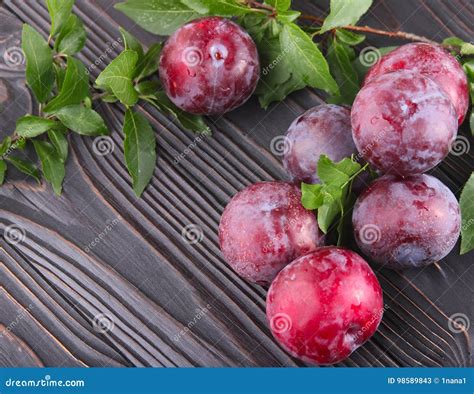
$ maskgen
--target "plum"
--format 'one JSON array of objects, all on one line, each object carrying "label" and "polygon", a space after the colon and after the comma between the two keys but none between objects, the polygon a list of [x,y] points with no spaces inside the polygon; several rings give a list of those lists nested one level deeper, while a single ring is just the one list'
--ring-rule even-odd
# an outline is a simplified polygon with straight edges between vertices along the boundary
[{"label": "plum", "polygon": [[411,71],[398,71],[385,74],[365,85],[358,94],[353,105],[351,115],[353,138],[358,150],[365,160],[384,173],[397,174],[403,176],[420,174],[434,167],[446,157],[456,137],[458,124],[455,110],[449,98],[435,81]]},{"label": "plum", "polygon": [[280,270],[294,259],[315,249],[323,244],[324,236],[320,233],[314,213],[305,209],[301,204],[301,193],[298,187],[287,183],[279,182],[261,182],[252,185],[239,192],[233,197],[225,209],[219,225],[219,239],[222,252],[229,265],[242,277],[248,281],[264,285],[269,284]]},{"label": "plum", "polygon": [[210,115],[226,113],[240,106],[251,96],[257,85],[259,79],[260,69],[259,57],[256,46],[249,34],[231,20],[219,17],[207,17],[192,21],[178,29],[168,40],[163,48],[160,60],[159,74],[166,92],[171,101],[180,108],[190,113]]},{"label": "plum", "polygon": [[447,94],[450,98],[456,110],[459,124],[461,124],[466,114],[469,104],[468,83],[466,75],[458,61],[440,46],[426,43],[410,43],[402,46],[390,52],[381,58],[369,71],[365,79],[365,83],[369,83],[381,75],[391,72],[401,70],[412,70],[417,74],[421,74],[434,80]]},{"label": "plum", "polygon": [[358,152],[353,141],[351,129],[350,110],[344,107],[330,104],[316,106],[310,109],[296,119],[291,125],[286,136],[287,148],[284,153],[283,164],[293,181],[311,183],[319,183],[319,178],[317,174],[317,164],[321,155],[325,154],[333,161],[339,161]]},{"label": "plum", "polygon": [[293,356],[306,362],[322,365],[338,363],[346,358],[373,335],[377,329],[384,311],[382,289],[373,271],[364,259],[352,251],[336,247],[324,247],[297,259],[282,270],[271,285],[267,297],[267,316],[272,334],[283,347]]},{"label": "plum", "polygon": [[453,248],[459,236],[461,223],[460,207],[453,193],[439,180],[429,175],[423,175],[411,176],[404,179],[391,175],[386,175],[375,181],[357,200],[353,212],[353,223],[356,240],[363,253],[376,263],[395,269],[422,267],[441,259],[445,257]]}]

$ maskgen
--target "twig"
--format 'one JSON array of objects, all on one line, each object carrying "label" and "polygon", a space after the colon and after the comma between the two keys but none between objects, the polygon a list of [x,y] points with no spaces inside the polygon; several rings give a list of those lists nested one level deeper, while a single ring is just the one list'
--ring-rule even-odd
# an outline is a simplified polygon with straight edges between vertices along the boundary
[{"label": "twig", "polygon": [[[439,43],[429,39],[427,37],[421,36],[414,34],[401,31],[392,32],[374,28],[367,26],[360,26],[349,25],[347,26],[341,27],[346,30],[379,35],[385,36],[393,38],[397,38],[405,40],[422,42],[439,45]],[[324,23],[324,19],[322,18],[310,15],[301,15],[299,18],[316,22],[320,24]],[[456,49],[450,46],[445,46],[451,49],[455,50]]]}]

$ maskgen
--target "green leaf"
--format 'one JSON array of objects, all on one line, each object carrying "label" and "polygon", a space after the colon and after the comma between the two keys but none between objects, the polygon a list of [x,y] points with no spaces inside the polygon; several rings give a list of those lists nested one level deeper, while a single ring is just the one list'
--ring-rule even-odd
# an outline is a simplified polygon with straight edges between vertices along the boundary
[{"label": "green leaf", "polygon": [[460,47],[466,42],[461,39],[453,36],[454,37],[449,37],[443,40],[442,44],[447,45],[453,46]]},{"label": "green leaf", "polygon": [[62,190],[62,185],[65,175],[65,166],[59,154],[56,150],[53,145],[45,141],[32,140],[36,152],[41,162],[42,169],[45,179],[51,184],[54,191],[57,195],[60,195]]},{"label": "green leaf", "polygon": [[4,182],[7,169],[7,165],[5,161],[4,160],[0,160],[0,184],[1,186]]},{"label": "green leaf", "polygon": [[273,7],[279,12],[283,11],[287,11],[290,8],[291,4],[291,0],[266,0],[265,3]]},{"label": "green leaf", "polygon": [[348,212],[355,202],[351,195],[352,181],[368,166],[363,167],[352,158],[345,158],[339,162],[333,162],[325,155],[321,155],[317,165],[318,169],[318,175],[322,183],[317,185],[310,185],[302,183],[301,187],[302,195],[302,203],[305,208],[311,210],[318,209],[317,218],[319,227],[324,233],[328,232],[336,218],[340,216],[337,232],[339,233],[338,246],[344,237],[344,214]]},{"label": "green leaf", "polygon": [[60,32],[63,27],[66,23],[72,11],[75,0],[46,0],[47,6],[51,19],[51,35],[53,36]]},{"label": "green leaf", "polygon": [[206,135],[210,135],[212,134],[211,130],[204,120],[203,116],[191,114],[181,110],[174,105],[163,91],[159,91],[151,95],[143,98],[161,111],[174,117],[181,127],[189,131],[190,131]]},{"label": "green leaf", "polygon": [[268,40],[266,45],[263,43],[259,45],[262,61],[262,72],[259,84],[256,90],[261,106],[266,109],[273,102],[277,102],[281,101],[291,93],[304,88],[306,84],[299,76],[295,74],[289,60],[288,48],[282,49],[279,38],[272,38]]},{"label": "green leaf", "polygon": [[255,11],[250,8],[237,3],[235,0],[181,0],[181,4],[182,3],[191,9],[201,14],[208,15],[216,15],[226,17],[231,17],[245,15],[245,14],[255,12]]},{"label": "green leaf", "polygon": [[[468,60],[463,63],[463,67],[467,75],[470,82],[474,82],[474,59],[470,60]],[[471,86],[471,90],[473,90],[472,88]]]},{"label": "green leaf", "polygon": [[126,51],[127,50],[132,50],[138,55],[137,66],[135,69],[134,76],[135,77],[140,74],[141,69],[141,65],[144,57],[144,53],[143,48],[140,42],[132,35],[122,28],[119,28],[120,32],[124,41]]},{"label": "green leaf", "polygon": [[101,116],[95,111],[89,108],[84,107],[80,105],[70,105],[72,106],[63,107],[54,114],[61,122],[65,126],[69,129],[77,133],[82,135],[95,136],[108,134],[108,130]]},{"label": "green leaf", "polygon": [[34,178],[37,182],[40,182],[40,173],[37,167],[32,163],[16,157],[11,156],[6,159],[9,163],[10,163],[21,172],[29,176]]},{"label": "green leaf", "polygon": [[340,187],[349,181],[351,177],[357,173],[361,169],[361,165],[350,158],[345,158],[339,162],[335,163],[329,159],[327,155],[321,155],[321,156],[318,162],[318,176],[322,182],[336,187]]},{"label": "green leaf", "polygon": [[368,10],[372,4],[372,0],[331,0],[330,5],[330,13],[326,18],[320,32],[321,34],[332,29],[349,25],[355,25],[359,20]]},{"label": "green leaf", "polygon": [[[278,23],[275,19],[270,19],[264,14],[249,14],[239,18],[239,22],[244,28],[252,37],[257,44],[260,43],[265,39],[272,38],[278,38],[278,36],[281,31],[281,23]],[[272,25],[280,26],[276,29],[274,29]]]},{"label": "green leaf", "polygon": [[55,77],[53,66],[53,56],[51,48],[38,32],[29,25],[24,24],[22,34],[22,48],[26,58],[26,81],[33,92],[38,102],[43,103],[47,100],[53,88]]},{"label": "green leaf", "polygon": [[10,136],[7,136],[2,142],[0,145],[0,156],[3,156],[10,148],[12,144],[12,140]]},{"label": "green leaf", "polygon": [[22,137],[23,138],[18,139],[13,145],[12,143],[12,148],[21,150],[25,150],[24,149],[26,146],[27,139]]},{"label": "green leaf", "polygon": [[156,162],[156,141],[154,133],[148,121],[144,116],[127,108],[123,127],[125,136],[124,147],[124,153],[127,167],[133,182],[133,188],[137,196],[140,196],[152,178]]},{"label": "green leaf", "polygon": [[120,26],[119,30],[121,34],[124,41],[125,50],[126,49],[131,50],[136,52],[140,60],[142,58],[144,54],[142,45],[141,44],[134,36],[121,27]]},{"label": "green leaf", "polygon": [[161,88],[161,84],[157,81],[151,80],[147,80],[142,82],[141,82],[136,85],[135,88],[140,95],[143,96],[149,96],[153,97]]},{"label": "green leaf", "polygon": [[359,34],[354,33],[347,30],[341,29],[337,29],[336,32],[336,37],[342,42],[348,45],[355,46],[361,44],[366,38],[366,36]]},{"label": "green leaf", "polygon": [[291,11],[279,11],[277,16],[277,20],[283,23],[290,23],[295,21],[301,16],[301,12],[297,11],[289,10]]},{"label": "green leaf", "polygon": [[469,122],[472,135],[474,136],[474,111],[471,111],[470,118]]},{"label": "green leaf", "polygon": [[474,249],[474,173],[472,173],[463,190],[461,194],[460,200],[460,204],[462,220],[461,235],[462,235],[461,248],[460,254],[464,254]]},{"label": "green leaf", "polygon": [[131,50],[125,50],[116,58],[101,72],[96,81],[96,84],[110,89],[119,100],[125,105],[132,106],[138,101],[138,94],[134,88],[132,80],[135,74],[135,68],[138,60],[138,56],[136,52]]},{"label": "green leaf", "polygon": [[191,114],[184,111],[178,111],[176,117],[178,121],[184,129],[194,132],[206,135],[212,135],[211,129],[209,127],[205,122],[203,116]]},{"label": "green leaf", "polygon": [[84,46],[86,41],[87,35],[82,22],[76,15],[72,14],[69,18],[66,24],[59,35],[55,43],[55,47],[57,51],[63,54],[68,55],[72,55],[77,53],[81,51]]},{"label": "green leaf", "polygon": [[465,56],[468,55],[474,55],[474,44],[470,43],[464,43],[461,47],[461,55]]},{"label": "green leaf", "polygon": [[65,78],[66,70],[65,68],[62,68],[62,66],[55,63],[54,66],[55,73],[56,77],[56,85],[59,92],[61,89]]},{"label": "green leaf", "polygon": [[59,128],[55,128],[48,131],[48,137],[50,141],[54,147],[60,158],[63,163],[66,162],[68,155],[68,142],[64,131]]},{"label": "green leaf", "polygon": [[283,25],[274,20],[270,20],[264,15],[255,15],[251,14],[241,18],[241,23],[253,38],[257,46],[260,55],[261,71],[260,80],[255,93],[259,98],[261,106],[266,109],[273,101],[281,101],[289,94],[297,90],[303,89],[306,85],[294,72],[290,59],[288,48],[282,48],[279,36]]},{"label": "green leaf", "polygon": [[295,73],[308,85],[312,87],[321,89],[334,94],[338,94],[338,87],[336,82],[331,75],[326,60],[316,45],[308,35],[299,27],[296,24],[292,23],[284,26],[280,37],[281,41],[281,47],[285,50],[287,50],[290,57],[290,62]]},{"label": "green leaf", "polygon": [[33,138],[38,136],[42,134],[52,128],[57,124],[54,120],[47,119],[40,117],[31,115],[27,115],[18,119],[16,123],[16,129],[15,131],[19,136],[27,138]]},{"label": "green leaf", "polygon": [[339,43],[335,38],[331,43],[327,55],[327,59],[330,69],[338,84],[339,88],[338,104],[352,104],[360,88],[358,75],[351,61],[351,48],[344,44]]},{"label": "green leaf", "polygon": [[178,28],[187,22],[200,16],[197,12],[191,9],[184,4],[177,0],[130,0],[126,2],[116,4],[115,8],[122,12],[137,23],[142,28],[152,33],[160,35],[170,35]]},{"label": "green leaf", "polygon": [[162,43],[154,43],[148,50],[145,54],[141,62],[138,63],[138,67],[139,73],[137,79],[140,80],[149,76],[157,72],[159,67],[159,63],[160,55],[162,48]]},{"label": "green leaf", "polygon": [[318,209],[322,205],[324,201],[324,195],[321,193],[322,185],[318,184],[307,184],[303,182],[301,185],[302,197],[302,204],[305,209],[312,210]]},{"label": "green leaf", "polygon": [[322,232],[326,235],[334,221],[341,211],[341,204],[339,200],[335,200],[332,195],[328,194],[324,194],[324,204],[318,209],[317,214],[317,219],[318,225]]},{"label": "green leaf", "polygon": [[67,68],[63,84],[59,94],[50,101],[44,108],[44,112],[48,113],[52,113],[65,106],[81,103],[89,94],[89,83],[87,71],[84,65],[79,61],[69,56],[67,60]]}]

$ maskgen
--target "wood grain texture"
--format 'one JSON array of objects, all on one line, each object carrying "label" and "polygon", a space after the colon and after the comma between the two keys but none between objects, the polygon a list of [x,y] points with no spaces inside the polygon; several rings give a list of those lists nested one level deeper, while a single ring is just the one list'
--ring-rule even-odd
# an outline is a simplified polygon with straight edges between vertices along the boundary
[{"label": "wood grain texture", "polygon": [[[140,200],[134,196],[123,158],[122,107],[104,104],[98,107],[113,132],[109,141],[71,136],[72,149],[63,195],[58,199],[47,185],[36,185],[12,171],[9,183],[0,189],[0,275],[0,366],[304,366],[284,352],[272,338],[265,320],[265,289],[242,281],[224,262],[218,247],[217,231],[220,214],[233,194],[254,181],[286,178],[279,158],[270,152],[271,139],[284,133],[292,120],[306,109],[325,100],[319,92],[306,89],[263,112],[255,99],[224,117],[208,119],[215,136],[199,138],[182,130],[153,108],[140,105],[140,111],[151,121],[158,140],[158,163],[151,184]],[[396,272],[381,269],[377,274],[384,290],[386,310],[379,332],[340,366],[472,366],[474,323],[474,253],[458,256],[458,246],[446,259],[425,269]],[[469,0],[443,1],[412,1],[378,0],[362,23],[385,29],[403,29],[438,40],[454,34],[468,41],[473,37],[474,4]],[[95,77],[120,50],[118,26],[123,25],[148,45],[157,40],[112,8],[113,2],[78,0],[73,11],[84,20],[89,38],[80,58]],[[46,37],[49,24],[46,6],[40,1],[7,0],[1,3],[0,51],[19,46],[21,22],[30,23]],[[31,111],[31,98],[24,85],[22,64],[13,67],[0,58],[1,136],[11,131],[18,115]],[[458,195],[462,186],[474,168],[473,150],[459,157],[450,157],[433,172]],[[315,15],[324,15],[328,1],[294,1],[296,8]],[[469,329],[453,329],[452,315],[464,313],[473,323]],[[395,43],[384,38],[370,36],[367,45],[381,46]],[[460,133],[468,137],[466,125]]]}]

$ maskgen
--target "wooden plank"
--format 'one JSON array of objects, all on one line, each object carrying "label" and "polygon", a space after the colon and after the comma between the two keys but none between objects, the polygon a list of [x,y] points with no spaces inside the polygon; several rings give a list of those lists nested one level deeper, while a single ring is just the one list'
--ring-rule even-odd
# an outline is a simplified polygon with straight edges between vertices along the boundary
[{"label": "wooden plank", "polygon": [[[255,99],[225,117],[208,119],[215,135],[198,141],[195,135],[182,130],[153,108],[141,105],[140,110],[152,123],[158,138],[158,163],[151,185],[138,201],[133,194],[123,158],[121,123],[124,111],[116,105],[102,105],[98,108],[113,132],[108,154],[98,155],[94,139],[71,137],[72,152],[63,197],[57,198],[45,185],[37,186],[14,173],[15,183],[0,187],[0,232],[15,224],[23,235],[20,243],[12,244],[1,238],[0,305],[2,309],[0,323],[7,328],[15,318],[15,310],[33,305],[7,340],[0,341],[0,360],[12,360],[4,365],[172,366],[294,366],[303,364],[287,355],[272,339],[265,318],[265,289],[244,282],[224,263],[218,247],[217,228],[221,213],[232,194],[254,181],[286,178],[279,158],[271,154],[270,145],[273,138],[284,133],[293,119],[307,108],[322,102],[320,93],[306,89],[263,112]],[[454,332],[449,329],[449,317],[458,312],[473,317],[474,271],[472,267],[473,253],[459,257],[456,249],[445,260],[422,271],[395,272],[384,270],[377,273],[383,287],[387,309],[379,332],[341,366],[472,366],[472,326],[469,331]],[[363,22],[378,27],[392,29],[402,28],[439,40],[451,34],[467,39],[473,36],[472,25],[474,6],[468,0],[456,1],[404,2],[385,0],[376,3]],[[156,40],[111,7],[113,2],[79,0],[74,10],[85,22],[89,38],[80,58],[88,66],[99,63],[91,74],[95,77],[120,50],[120,45],[108,56],[107,51],[119,37],[118,25],[131,29],[147,46]],[[4,2],[0,35],[11,46],[18,45],[20,24],[27,21],[46,36],[49,22],[43,2],[9,0]],[[0,63],[0,84],[11,84],[0,119],[10,130],[17,116],[30,110],[31,100],[23,85],[21,66],[14,70]],[[449,157],[434,173],[457,194],[474,167],[472,151],[460,157]],[[295,1],[297,8],[314,15],[323,15],[328,3]],[[183,235],[183,229],[193,224],[203,236],[201,242],[189,243]],[[11,343],[21,343],[27,357],[13,356]],[[387,40],[370,36],[368,45],[388,45]]]}]

